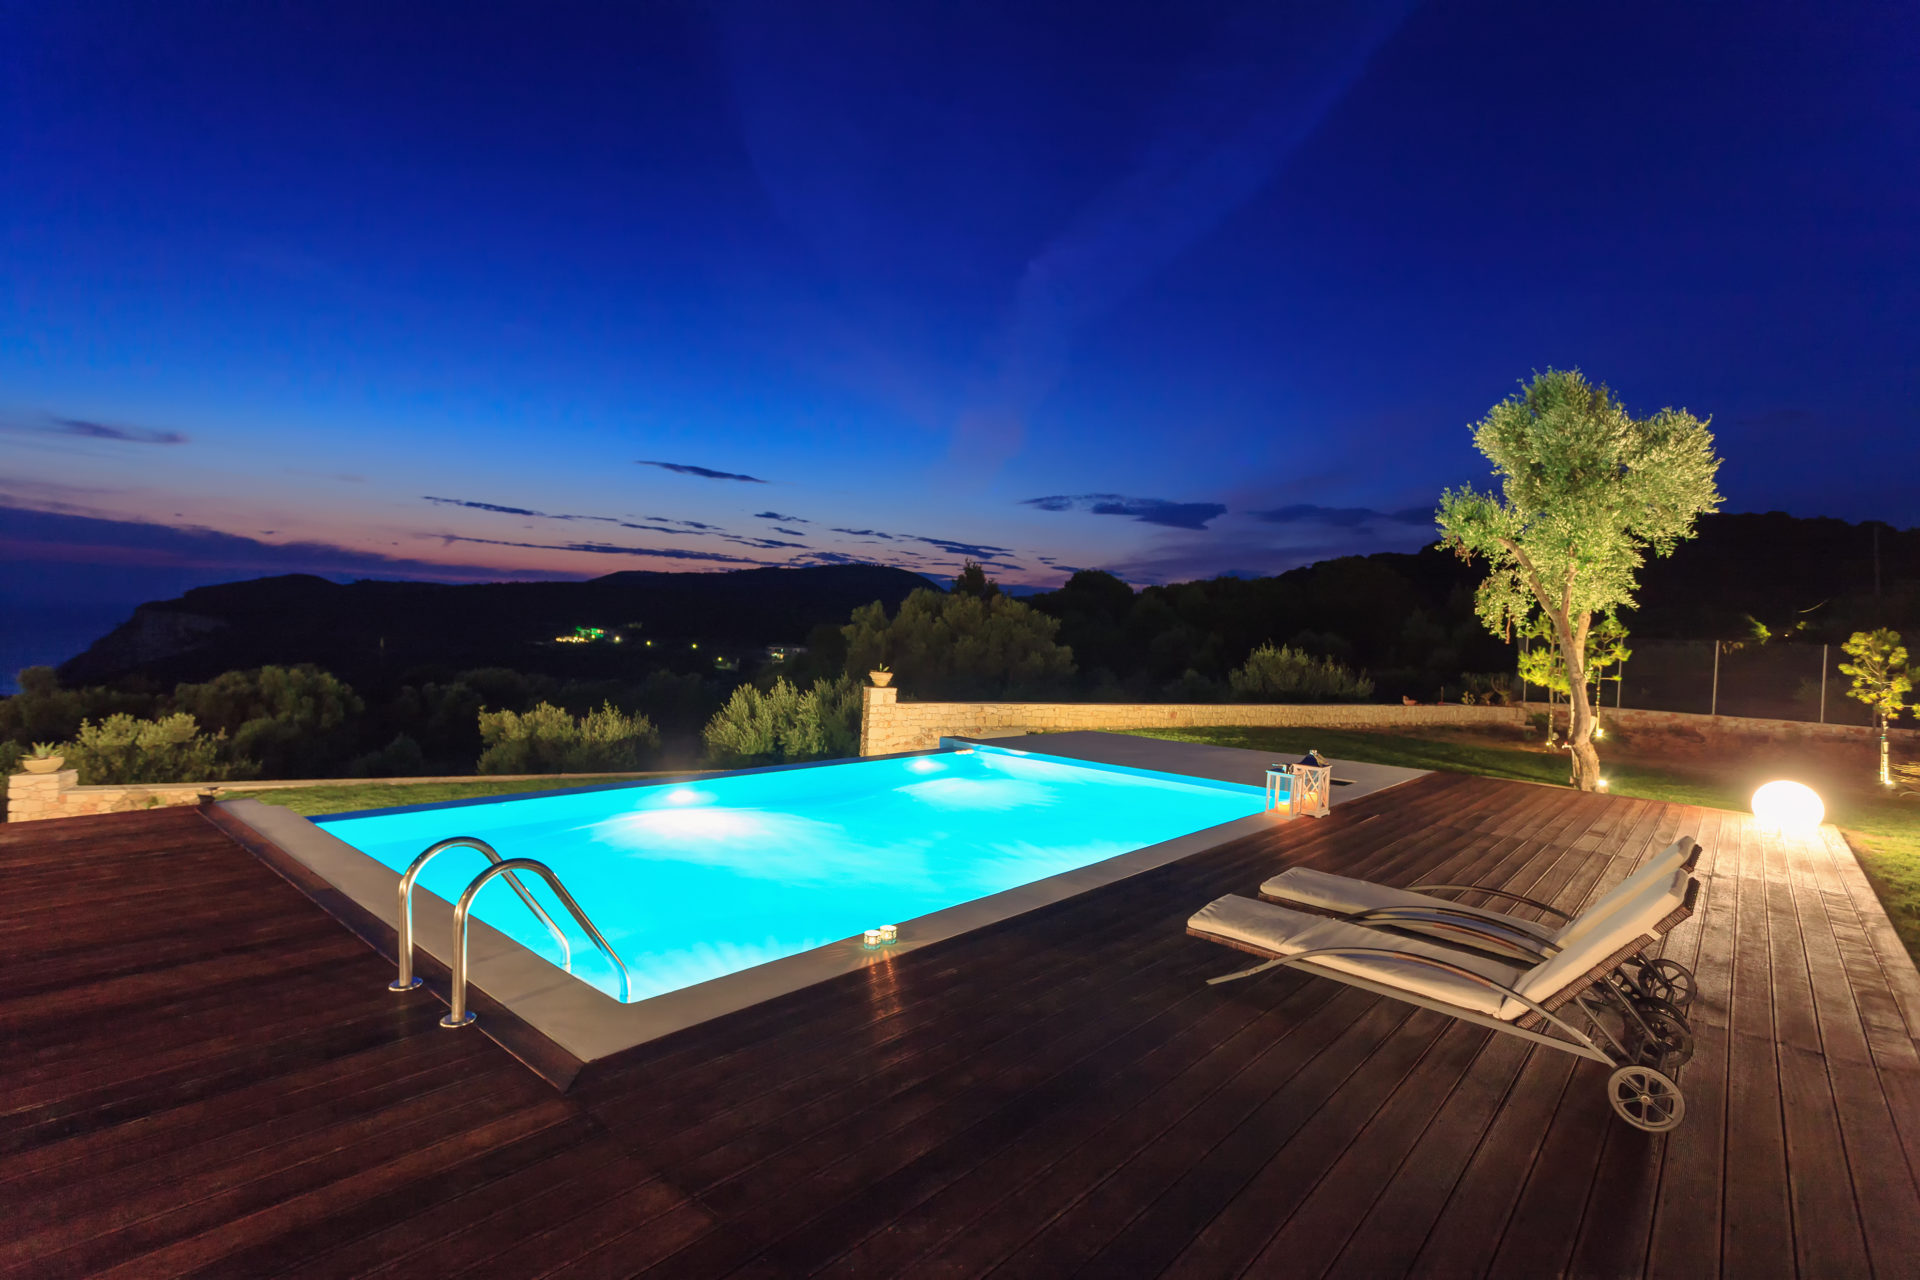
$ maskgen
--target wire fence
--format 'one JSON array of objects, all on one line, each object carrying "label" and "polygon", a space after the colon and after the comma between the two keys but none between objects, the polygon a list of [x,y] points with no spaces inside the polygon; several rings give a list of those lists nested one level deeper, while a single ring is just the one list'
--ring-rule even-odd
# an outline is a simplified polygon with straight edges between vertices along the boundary
[{"label": "wire fence", "polygon": [[[1601,706],[1868,726],[1873,721],[1867,706],[1847,695],[1851,680],[1837,669],[1845,658],[1839,646],[1802,643],[1760,645],[1750,641],[1630,641],[1631,658],[1621,667],[1602,673]],[[1528,691],[1540,698],[1538,685]]]}]

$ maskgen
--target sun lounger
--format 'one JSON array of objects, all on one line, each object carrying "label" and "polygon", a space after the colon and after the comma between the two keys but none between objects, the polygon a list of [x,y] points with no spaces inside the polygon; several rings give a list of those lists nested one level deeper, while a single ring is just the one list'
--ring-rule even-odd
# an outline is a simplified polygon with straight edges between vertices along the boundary
[{"label": "sun lounger", "polygon": [[[1258,891],[1263,899],[1299,910],[1338,917],[1351,923],[1417,935],[1528,966],[1574,945],[1593,923],[1655,881],[1670,880],[1676,872],[1693,870],[1701,848],[1689,838],[1681,836],[1575,917],[1546,904],[1500,889],[1475,885],[1425,884],[1402,889],[1303,867],[1292,868],[1265,881]],[[1683,1011],[1691,1005],[1696,985],[1692,973],[1676,961],[1637,954],[1624,962],[1625,976],[1643,994],[1665,1000]],[[1442,893],[1474,893],[1535,909],[1553,920],[1537,921],[1436,896]]]},{"label": "sun lounger", "polygon": [[1632,998],[1612,978],[1620,964],[1694,911],[1700,886],[1682,869],[1661,880],[1643,882],[1631,897],[1614,901],[1567,946],[1529,966],[1513,964],[1254,899],[1230,895],[1208,904],[1188,920],[1188,933],[1262,958],[1261,965],[1209,981],[1221,984],[1278,967],[1296,968],[1610,1065],[1608,1097],[1615,1111],[1634,1126],[1657,1133],[1675,1127],[1685,1114],[1676,1075],[1692,1051],[1692,1033],[1683,1015],[1664,1002]]}]

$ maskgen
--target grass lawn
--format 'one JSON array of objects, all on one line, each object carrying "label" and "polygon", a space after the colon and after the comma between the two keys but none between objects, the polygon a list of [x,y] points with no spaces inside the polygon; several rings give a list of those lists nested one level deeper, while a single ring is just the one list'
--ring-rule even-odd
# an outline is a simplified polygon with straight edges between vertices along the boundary
[{"label": "grass lawn", "polygon": [[[1602,741],[1603,772],[1612,794],[1742,811],[1747,810],[1754,785],[1765,776],[1800,776],[1816,787],[1828,805],[1828,820],[1838,825],[1853,848],[1909,952],[1920,962],[1920,797],[1897,802],[1875,786],[1821,776],[1818,763],[1790,772],[1777,768],[1714,768],[1698,761],[1664,764],[1628,753],[1611,753]],[[1400,734],[1318,729],[1219,728],[1199,730],[1135,731],[1138,736],[1247,748],[1282,756],[1302,754],[1312,747],[1333,758],[1421,769],[1442,770],[1566,786],[1570,775],[1565,754],[1515,740],[1463,735],[1432,739]]]},{"label": "grass lawn", "polygon": [[645,781],[641,779],[608,777],[393,785],[346,781],[333,785],[231,793],[230,798],[254,799],[284,807],[304,816],[327,815],[361,810],[424,804],[510,794],[574,788],[610,783]]}]

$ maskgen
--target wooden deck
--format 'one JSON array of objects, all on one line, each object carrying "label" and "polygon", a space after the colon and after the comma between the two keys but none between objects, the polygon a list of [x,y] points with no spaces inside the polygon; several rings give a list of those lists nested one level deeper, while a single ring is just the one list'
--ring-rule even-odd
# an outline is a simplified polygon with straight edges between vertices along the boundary
[{"label": "wooden deck", "polygon": [[[1440,774],[705,1025],[591,1067],[562,1095],[475,1031],[442,1031],[435,998],[387,994],[388,963],[191,810],[0,828],[0,1044],[0,1275],[964,1276],[1503,1275],[1912,1275],[1920,1265],[1920,981],[1843,845],[1765,838],[1742,815]],[[1430,876],[1501,884],[1573,907],[1681,832],[1703,842],[1704,907],[1668,944],[1702,979],[1685,1125],[1653,1138],[1611,1119],[1599,1066],[1286,970],[1218,989],[1203,984],[1243,958],[1183,934],[1193,908],[1297,862],[1403,883]]]}]

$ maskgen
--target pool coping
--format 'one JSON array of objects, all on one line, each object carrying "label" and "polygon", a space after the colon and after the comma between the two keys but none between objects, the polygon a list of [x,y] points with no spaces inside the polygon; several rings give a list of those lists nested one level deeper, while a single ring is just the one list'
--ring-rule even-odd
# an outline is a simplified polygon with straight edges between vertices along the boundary
[{"label": "pool coping", "polygon": [[[563,970],[476,917],[469,922],[470,1003],[480,1015],[476,1025],[557,1086],[565,1088],[583,1066],[676,1032],[1044,907],[1292,820],[1270,810],[1210,827],[899,923],[899,942],[870,950],[856,936],[633,1003],[622,1003]],[[210,805],[210,818],[390,959],[397,957],[398,873],[292,811],[246,798]],[[414,894],[416,965],[430,990],[444,1000],[452,943],[452,906],[422,886]],[[1016,753],[1111,769],[1115,766],[1017,747]],[[964,745],[999,751],[999,744],[968,742]],[[671,785],[665,781],[627,785]],[[395,994],[396,1001],[420,995]],[[801,768],[847,762],[827,761]]]}]

